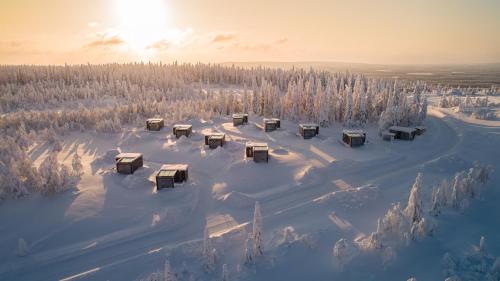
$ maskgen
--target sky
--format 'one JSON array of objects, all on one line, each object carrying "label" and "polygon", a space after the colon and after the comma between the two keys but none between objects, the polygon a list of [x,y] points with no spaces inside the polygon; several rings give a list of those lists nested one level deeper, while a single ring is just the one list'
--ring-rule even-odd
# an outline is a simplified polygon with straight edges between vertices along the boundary
[{"label": "sky", "polygon": [[320,61],[384,64],[468,64],[500,62],[500,0],[494,0],[275,0],[0,0],[0,64],[67,64],[145,61],[181,62]]}]

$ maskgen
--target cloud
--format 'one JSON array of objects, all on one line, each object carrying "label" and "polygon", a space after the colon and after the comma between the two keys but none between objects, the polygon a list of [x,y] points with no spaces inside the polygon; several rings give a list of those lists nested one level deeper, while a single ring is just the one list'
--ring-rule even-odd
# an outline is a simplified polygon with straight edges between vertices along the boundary
[{"label": "cloud", "polygon": [[173,44],[169,41],[165,39],[158,41],[146,47],[146,49],[154,49],[160,51],[166,50],[170,48],[172,45]]},{"label": "cloud", "polygon": [[104,36],[87,44],[87,47],[95,48],[104,47],[110,47],[117,46],[121,45],[125,43],[125,41],[115,34],[114,36],[108,37]]},{"label": "cloud", "polygon": [[232,34],[216,34],[212,40],[213,43],[221,42],[225,41],[229,41],[235,39],[236,37],[236,35]]},{"label": "cloud", "polygon": [[93,28],[91,27],[95,27],[99,24],[96,22],[91,22],[87,23],[87,26]]}]

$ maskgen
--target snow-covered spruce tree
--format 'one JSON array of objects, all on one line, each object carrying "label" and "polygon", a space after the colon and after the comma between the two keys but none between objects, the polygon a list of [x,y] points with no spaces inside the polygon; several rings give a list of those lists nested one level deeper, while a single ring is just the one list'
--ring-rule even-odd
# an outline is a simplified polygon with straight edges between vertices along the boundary
[{"label": "snow-covered spruce tree", "polygon": [[350,258],[350,254],[349,245],[347,241],[347,240],[342,238],[336,242],[333,248],[333,255],[335,259],[335,265],[336,265],[338,269],[342,270],[347,263],[349,262]]},{"label": "snow-covered spruce tree", "polygon": [[260,208],[260,204],[257,200],[255,203],[254,215],[253,220],[253,229],[252,233],[253,243],[253,258],[257,258],[263,254],[262,228],[262,217]]},{"label": "snow-covered spruce tree", "polygon": [[60,173],[61,168],[59,163],[57,159],[57,154],[53,152],[46,157],[39,167],[38,171],[41,176],[43,180],[42,188],[42,192],[48,194],[53,194],[57,193],[61,190],[63,183]]},{"label": "snow-covered spruce tree", "polygon": [[412,277],[407,280],[408,281],[417,281],[417,279],[413,277]]},{"label": "snow-covered spruce tree", "polygon": [[175,275],[172,270],[169,260],[165,260],[163,275],[163,281],[175,281],[177,280]]},{"label": "snow-covered spruce tree", "polygon": [[17,255],[23,257],[21,256],[26,256],[28,253],[28,246],[26,242],[23,238],[19,238],[18,242]]},{"label": "snow-covered spruce tree", "polygon": [[222,275],[221,277],[222,281],[228,281],[230,280],[229,275],[229,271],[228,266],[227,264],[223,264],[222,267]]},{"label": "snow-covered spruce tree", "polygon": [[408,201],[408,203],[404,211],[404,213],[409,220],[412,225],[419,222],[422,218],[423,214],[423,205],[421,193],[422,184],[422,180],[423,174],[418,172],[415,182],[412,187],[410,191],[410,195]]},{"label": "snow-covered spruce tree", "polygon": [[72,174],[75,176],[79,178],[83,175],[84,171],[83,170],[83,166],[81,161],[81,157],[79,156],[78,152],[75,152],[72,159]]},{"label": "snow-covered spruce tree", "polygon": [[244,250],[244,254],[245,264],[250,265],[248,264],[252,264],[254,260],[253,255],[253,247],[254,249],[253,242],[253,238],[252,234],[249,233],[247,238],[245,241]]},{"label": "snow-covered spruce tree", "polygon": [[393,248],[390,246],[388,246],[384,248],[382,255],[382,263],[384,267],[385,268],[389,266],[397,259],[397,255]]}]

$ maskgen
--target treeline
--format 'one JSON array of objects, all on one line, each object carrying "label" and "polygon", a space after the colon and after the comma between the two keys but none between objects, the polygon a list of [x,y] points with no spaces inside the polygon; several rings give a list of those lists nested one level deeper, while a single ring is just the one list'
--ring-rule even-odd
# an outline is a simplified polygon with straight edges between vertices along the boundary
[{"label": "treeline", "polygon": [[[209,119],[237,112],[243,112],[268,117],[278,117],[293,121],[316,122],[324,126],[339,122],[347,127],[362,127],[371,122],[378,122],[382,131],[392,125],[419,125],[425,117],[427,104],[423,93],[428,90],[425,84],[372,79],[356,74],[297,69],[284,70],[259,67],[250,69],[209,64],[137,64],[124,64],[59,66],[0,66],[0,142],[5,143],[9,137],[24,154],[24,148],[17,144],[22,140],[30,139],[31,143],[52,142],[60,135],[73,131],[94,131],[108,133],[118,133],[126,125],[143,125],[144,118],[161,117],[168,123],[195,118]],[[28,168],[30,157],[16,156],[12,159],[0,159],[4,175],[22,158]],[[11,194],[12,187],[2,184],[3,194]],[[28,186],[25,190],[38,190]]]}]

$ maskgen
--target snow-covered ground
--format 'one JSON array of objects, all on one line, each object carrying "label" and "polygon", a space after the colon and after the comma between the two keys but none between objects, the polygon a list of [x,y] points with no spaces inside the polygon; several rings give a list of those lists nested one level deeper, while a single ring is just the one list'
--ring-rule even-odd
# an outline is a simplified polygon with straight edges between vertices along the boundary
[{"label": "snow-covered ground", "polygon": [[[193,125],[194,133],[190,138],[175,139],[168,127],[159,132],[150,132],[140,128],[129,128],[121,134],[93,134],[73,133],[64,139],[61,159],[70,164],[72,154],[77,150],[82,156],[85,172],[76,192],[67,192],[53,197],[33,196],[17,200],[7,200],[0,205],[0,280],[138,280],[162,268],[166,255],[179,279],[191,274],[199,280],[220,280],[222,264],[227,264],[232,279],[259,280],[407,280],[411,275],[419,280],[444,280],[442,258],[446,251],[460,257],[485,235],[490,253],[500,255],[500,242],[496,238],[498,234],[500,190],[494,188],[500,184],[499,172],[494,172],[482,197],[461,213],[446,213],[441,217],[434,236],[397,249],[397,259],[384,268],[378,259],[369,255],[355,259],[340,270],[333,265],[332,247],[340,237],[352,241],[365,237],[375,230],[377,221],[393,203],[407,201],[409,190],[418,172],[424,173],[424,195],[430,196],[432,186],[459,171],[470,168],[474,160],[491,165],[496,171],[500,171],[500,121],[465,119],[447,110],[429,108],[426,133],[411,142],[405,141],[384,142],[377,135],[377,127],[367,126],[368,141],[363,147],[352,149],[340,144],[341,127],[321,128],[319,136],[310,140],[299,138],[297,124],[282,121],[282,129],[264,134],[260,126],[262,119],[251,116],[248,126],[233,127],[229,117],[210,120],[185,120]],[[260,202],[263,217],[264,257],[252,270],[237,271],[237,266],[243,264],[245,232],[250,232],[255,201]],[[170,190],[155,191],[154,174],[163,163],[185,163],[190,165],[188,182]],[[218,267],[214,273],[203,273],[196,262],[206,226],[219,254]],[[117,147],[123,152],[139,152],[144,154],[144,167],[127,176],[115,173],[113,154]],[[270,160],[267,164],[245,159],[244,150],[246,141],[268,142],[270,149]],[[204,146],[203,133],[211,131],[224,132],[228,143],[225,147],[211,150]],[[47,154],[47,146],[31,147],[30,154],[39,163]],[[29,254],[23,257],[16,256],[19,237],[27,241]],[[283,243],[279,238],[285,226],[299,243]]]}]

